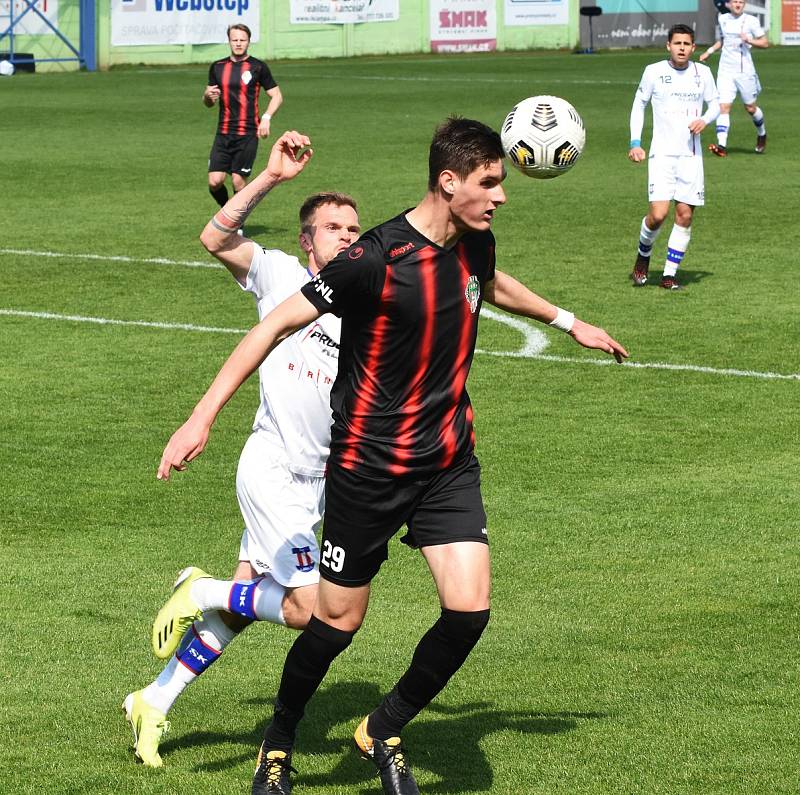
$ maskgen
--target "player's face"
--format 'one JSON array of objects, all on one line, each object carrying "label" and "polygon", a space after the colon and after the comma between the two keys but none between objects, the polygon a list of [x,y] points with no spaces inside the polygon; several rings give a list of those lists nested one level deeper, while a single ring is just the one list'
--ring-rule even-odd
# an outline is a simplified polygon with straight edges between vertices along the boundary
[{"label": "player's face", "polygon": [[446,192],[451,193],[450,211],[457,227],[465,230],[484,231],[490,229],[495,209],[506,202],[506,196],[502,184],[506,176],[506,172],[502,160],[497,160],[486,166],[480,166],[463,179],[453,175],[452,182],[447,175],[453,172],[443,172],[445,179],[444,185]]},{"label": "player's face", "polygon": [[231,30],[229,34],[229,43],[232,55],[236,57],[241,57],[247,54],[250,39],[245,32],[240,30]]},{"label": "player's face", "polygon": [[667,48],[670,54],[670,62],[678,69],[684,68],[690,59],[695,49],[695,46],[690,35],[683,33],[676,33],[667,44]]},{"label": "player's face", "polygon": [[745,5],[745,0],[729,0],[727,5],[734,16],[739,16],[743,12]]},{"label": "player's face", "polygon": [[360,227],[358,215],[354,208],[347,205],[324,204],[317,209],[312,220],[312,230],[310,234],[303,233],[300,237],[301,246],[308,255],[312,271],[322,269],[338,254],[350,246],[360,235]]}]

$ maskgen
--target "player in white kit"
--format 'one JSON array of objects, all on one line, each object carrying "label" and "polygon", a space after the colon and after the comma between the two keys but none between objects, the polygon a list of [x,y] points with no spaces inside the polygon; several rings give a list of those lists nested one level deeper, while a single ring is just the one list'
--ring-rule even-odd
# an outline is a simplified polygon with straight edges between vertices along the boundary
[{"label": "player in white kit", "polygon": [[700,62],[706,61],[713,52],[720,51],[720,59],[717,76],[717,83],[720,100],[720,111],[716,127],[717,143],[709,145],[709,149],[719,157],[727,157],[727,143],[730,126],[730,109],[738,93],[757,130],[755,152],[760,154],[765,151],[767,137],[763,111],[756,105],[761,88],[751,52],[751,47],[768,48],[767,34],[756,17],[744,12],[745,0],[729,0],[728,5],[730,12],[718,15],[718,40],[699,57]]},{"label": "player in white kit", "polygon": [[[675,276],[689,244],[694,208],[704,204],[704,178],[700,135],[703,129],[717,117],[719,108],[716,86],[709,68],[691,61],[695,46],[693,28],[681,24],[670,27],[667,45],[669,59],[645,67],[631,110],[629,159],[636,164],[648,159],[649,211],[641,223],[637,256],[632,276],[634,286],[641,287],[647,284],[652,247],[669,210],[671,201],[675,201],[675,219],[668,243],[667,255],[660,286],[672,290],[682,289]],[[649,156],[640,144],[647,103],[653,106],[653,132]]]},{"label": "player in white kit", "polygon": [[[341,320],[330,313],[285,339],[259,369],[261,398],[251,434],[242,451],[237,472],[237,495],[245,526],[233,581],[214,580],[197,567],[184,570],[170,599],[190,597],[197,606],[195,616],[178,626],[163,626],[157,617],[153,632],[153,650],[159,658],[170,660],[154,683],[127,696],[122,706],[133,730],[135,756],[148,766],[162,766],[158,745],[169,726],[165,716],[185,687],[206,671],[238,633],[255,620],[264,620],[302,630],[308,622],[316,598],[319,557],[316,536],[324,510],[324,472],[330,447],[330,390],[337,374]],[[311,156],[310,148],[295,159],[295,149],[309,146],[307,137],[288,131],[273,146],[267,167],[214,216],[200,235],[203,246],[226,266],[242,289],[254,295],[260,319],[297,290],[358,237],[360,230],[356,204],[349,195],[323,192],[307,199],[300,211],[300,245],[308,259],[308,267],[280,250],[267,250],[237,233],[249,213],[273,187],[300,174]]]}]

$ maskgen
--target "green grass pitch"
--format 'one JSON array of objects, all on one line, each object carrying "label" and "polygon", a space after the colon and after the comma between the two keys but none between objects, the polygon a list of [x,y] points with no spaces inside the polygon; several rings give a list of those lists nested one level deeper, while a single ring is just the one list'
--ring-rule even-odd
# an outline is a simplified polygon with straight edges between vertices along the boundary
[{"label": "green grass pitch", "polygon": [[[523,346],[522,332],[486,317],[470,381],[493,550],[493,621],[463,670],[405,733],[423,793],[522,795],[769,795],[800,790],[798,673],[800,332],[796,262],[800,49],[778,48],[757,54],[770,145],[764,157],[752,153],[756,133],[740,103],[733,108],[729,159],[705,158],[707,206],[697,212],[682,275],[687,291],[633,290],[628,279],[646,199],[646,169],[627,162],[628,110],[642,69],[664,52],[543,53],[273,63],[286,100],[273,125],[308,132],[317,151],[304,176],[271,194],[253,216],[249,231],[264,245],[296,251],[296,212],[303,197],[320,189],[343,189],[358,198],[366,228],[415,203],[425,191],[427,147],[434,124],[453,111],[498,126],[515,101],[549,92],[572,101],[588,129],[586,151],[571,173],[547,183],[508,174],[508,204],[495,217],[499,265],[556,303],[605,328],[630,349],[635,366],[604,366],[559,332],[540,328],[548,344],[541,358],[500,356]],[[167,485],[154,479],[160,452],[240,337],[236,333],[180,329],[177,324],[236,330],[252,326],[255,309],[223,270],[180,264],[211,261],[196,239],[215,206],[205,190],[205,167],[217,113],[201,106],[206,66],[27,76],[0,81],[0,341],[0,793],[248,793],[256,750],[292,633],[264,624],[247,632],[174,708],[160,772],[135,766],[119,703],[161,670],[149,649],[150,624],[178,570],[191,562],[224,576],[234,565],[241,525],[234,493],[234,469],[257,403],[256,383],[249,383],[221,415],[205,455]],[[365,627],[332,670],[303,724],[295,758],[297,795],[377,793],[371,769],[348,749],[355,724],[405,668],[415,642],[436,617],[434,590],[421,557],[395,543],[375,587]],[[662,263],[668,229],[655,245],[654,270]],[[130,322],[111,325],[64,317]]]}]

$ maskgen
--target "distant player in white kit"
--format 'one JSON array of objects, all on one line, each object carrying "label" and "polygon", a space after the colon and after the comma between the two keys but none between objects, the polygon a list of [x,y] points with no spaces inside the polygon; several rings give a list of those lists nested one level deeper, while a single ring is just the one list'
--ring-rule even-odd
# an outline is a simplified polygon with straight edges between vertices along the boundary
[{"label": "distant player in white kit", "polygon": [[[324,504],[324,471],[330,447],[330,391],[337,374],[341,320],[329,313],[284,340],[259,368],[261,401],[250,436],[241,453],[235,486],[245,526],[233,581],[214,580],[197,567],[184,570],[172,600],[189,591],[204,612],[176,626],[164,626],[157,617],[153,630],[153,650],[160,659],[171,659],[158,678],[147,687],[127,695],[123,707],[134,733],[134,753],[146,766],[162,766],[158,746],[168,727],[165,716],[183,690],[210,666],[240,631],[257,619],[301,629],[307,625],[316,598],[319,556],[315,532],[320,527]],[[251,211],[273,187],[298,175],[312,155],[309,149],[295,159],[295,149],[309,146],[308,137],[288,131],[273,146],[267,168],[225,204],[204,228],[200,241],[232,274],[241,288],[255,296],[260,320],[312,278],[360,235],[357,207],[352,197],[335,192],[312,195],[300,208],[300,245],[309,260],[307,269],[296,258],[278,250],[267,250],[237,233]]]},{"label": "distant player in white kit", "polygon": [[[693,29],[686,25],[679,24],[670,27],[667,45],[669,59],[645,67],[631,110],[629,159],[636,164],[648,159],[649,214],[642,220],[637,257],[632,275],[634,287],[646,286],[652,248],[661,227],[669,212],[670,202],[675,201],[675,221],[668,243],[667,255],[660,286],[670,290],[682,289],[675,276],[689,244],[694,208],[704,204],[704,178],[700,135],[703,129],[717,117],[719,110],[717,91],[710,68],[690,61],[695,48]],[[640,144],[647,103],[653,104],[653,132],[649,157]],[[701,113],[705,101],[706,111]]]},{"label": "distant player in white kit", "polygon": [[717,143],[709,145],[709,150],[719,157],[727,157],[727,143],[730,126],[730,109],[738,93],[757,130],[755,152],[760,154],[765,151],[767,137],[763,113],[756,103],[761,87],[750,50],[753,47],[768,48],[768,40],[764,29],[754,15],[744,13],[745,0],[729,0],[728,5],[730,12],[718,15],[718,40],[698,58],[703,63],[716,51],[721,50],[717,78],[720,101],[720,112],[716,127]]}]

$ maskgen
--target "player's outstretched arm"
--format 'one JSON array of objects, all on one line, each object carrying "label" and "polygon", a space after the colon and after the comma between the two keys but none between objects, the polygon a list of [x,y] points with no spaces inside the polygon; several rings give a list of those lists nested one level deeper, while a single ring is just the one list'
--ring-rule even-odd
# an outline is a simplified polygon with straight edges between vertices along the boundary
[{"label": "player's outstretched arm", "polygon": [[312,155],[309,137],[295,131],[286,131],[273,145],[267,165],[263,171],[231,198],[212,218],[201,233],[200,240],[206,250],[222,262],[241,284],[245,285],[253,255],[253,241],[236,234],[247,217],[260,202],[276,185],[294,178],[304,169]]},{"label": "player's outstretched arm", "polygon": [[629,356],[627,350],[603,329],[584,322],[579,319],[575,318],[569,334],[583,347],[600,350],[614,356],[618,363]]},{"label": "player's outstretched arm", "polygon": [[543,299],[513,277],[497,269],[494,280],[486,284],[485,299],[497,307],[509,312],[534,319],[569,333],[581,346],[602,350],[614,356],[619,363],[628,356],[628,351],[602,329],[580,320],[573,315]]},{"label": "player's outstretched arm", "polygon": [[222,367],[216,377],[187,420],[171,437],[162,455],[157,472],[157,479],[168,480],[172,470],[184,471],[188,463],[202,453],[207,443],[212,425],[220,411],[245,380],[252,374],[275,347],[293,332],[316,319],[320,314],[302,293],[297,292],[279,305],[245,336]]}]

